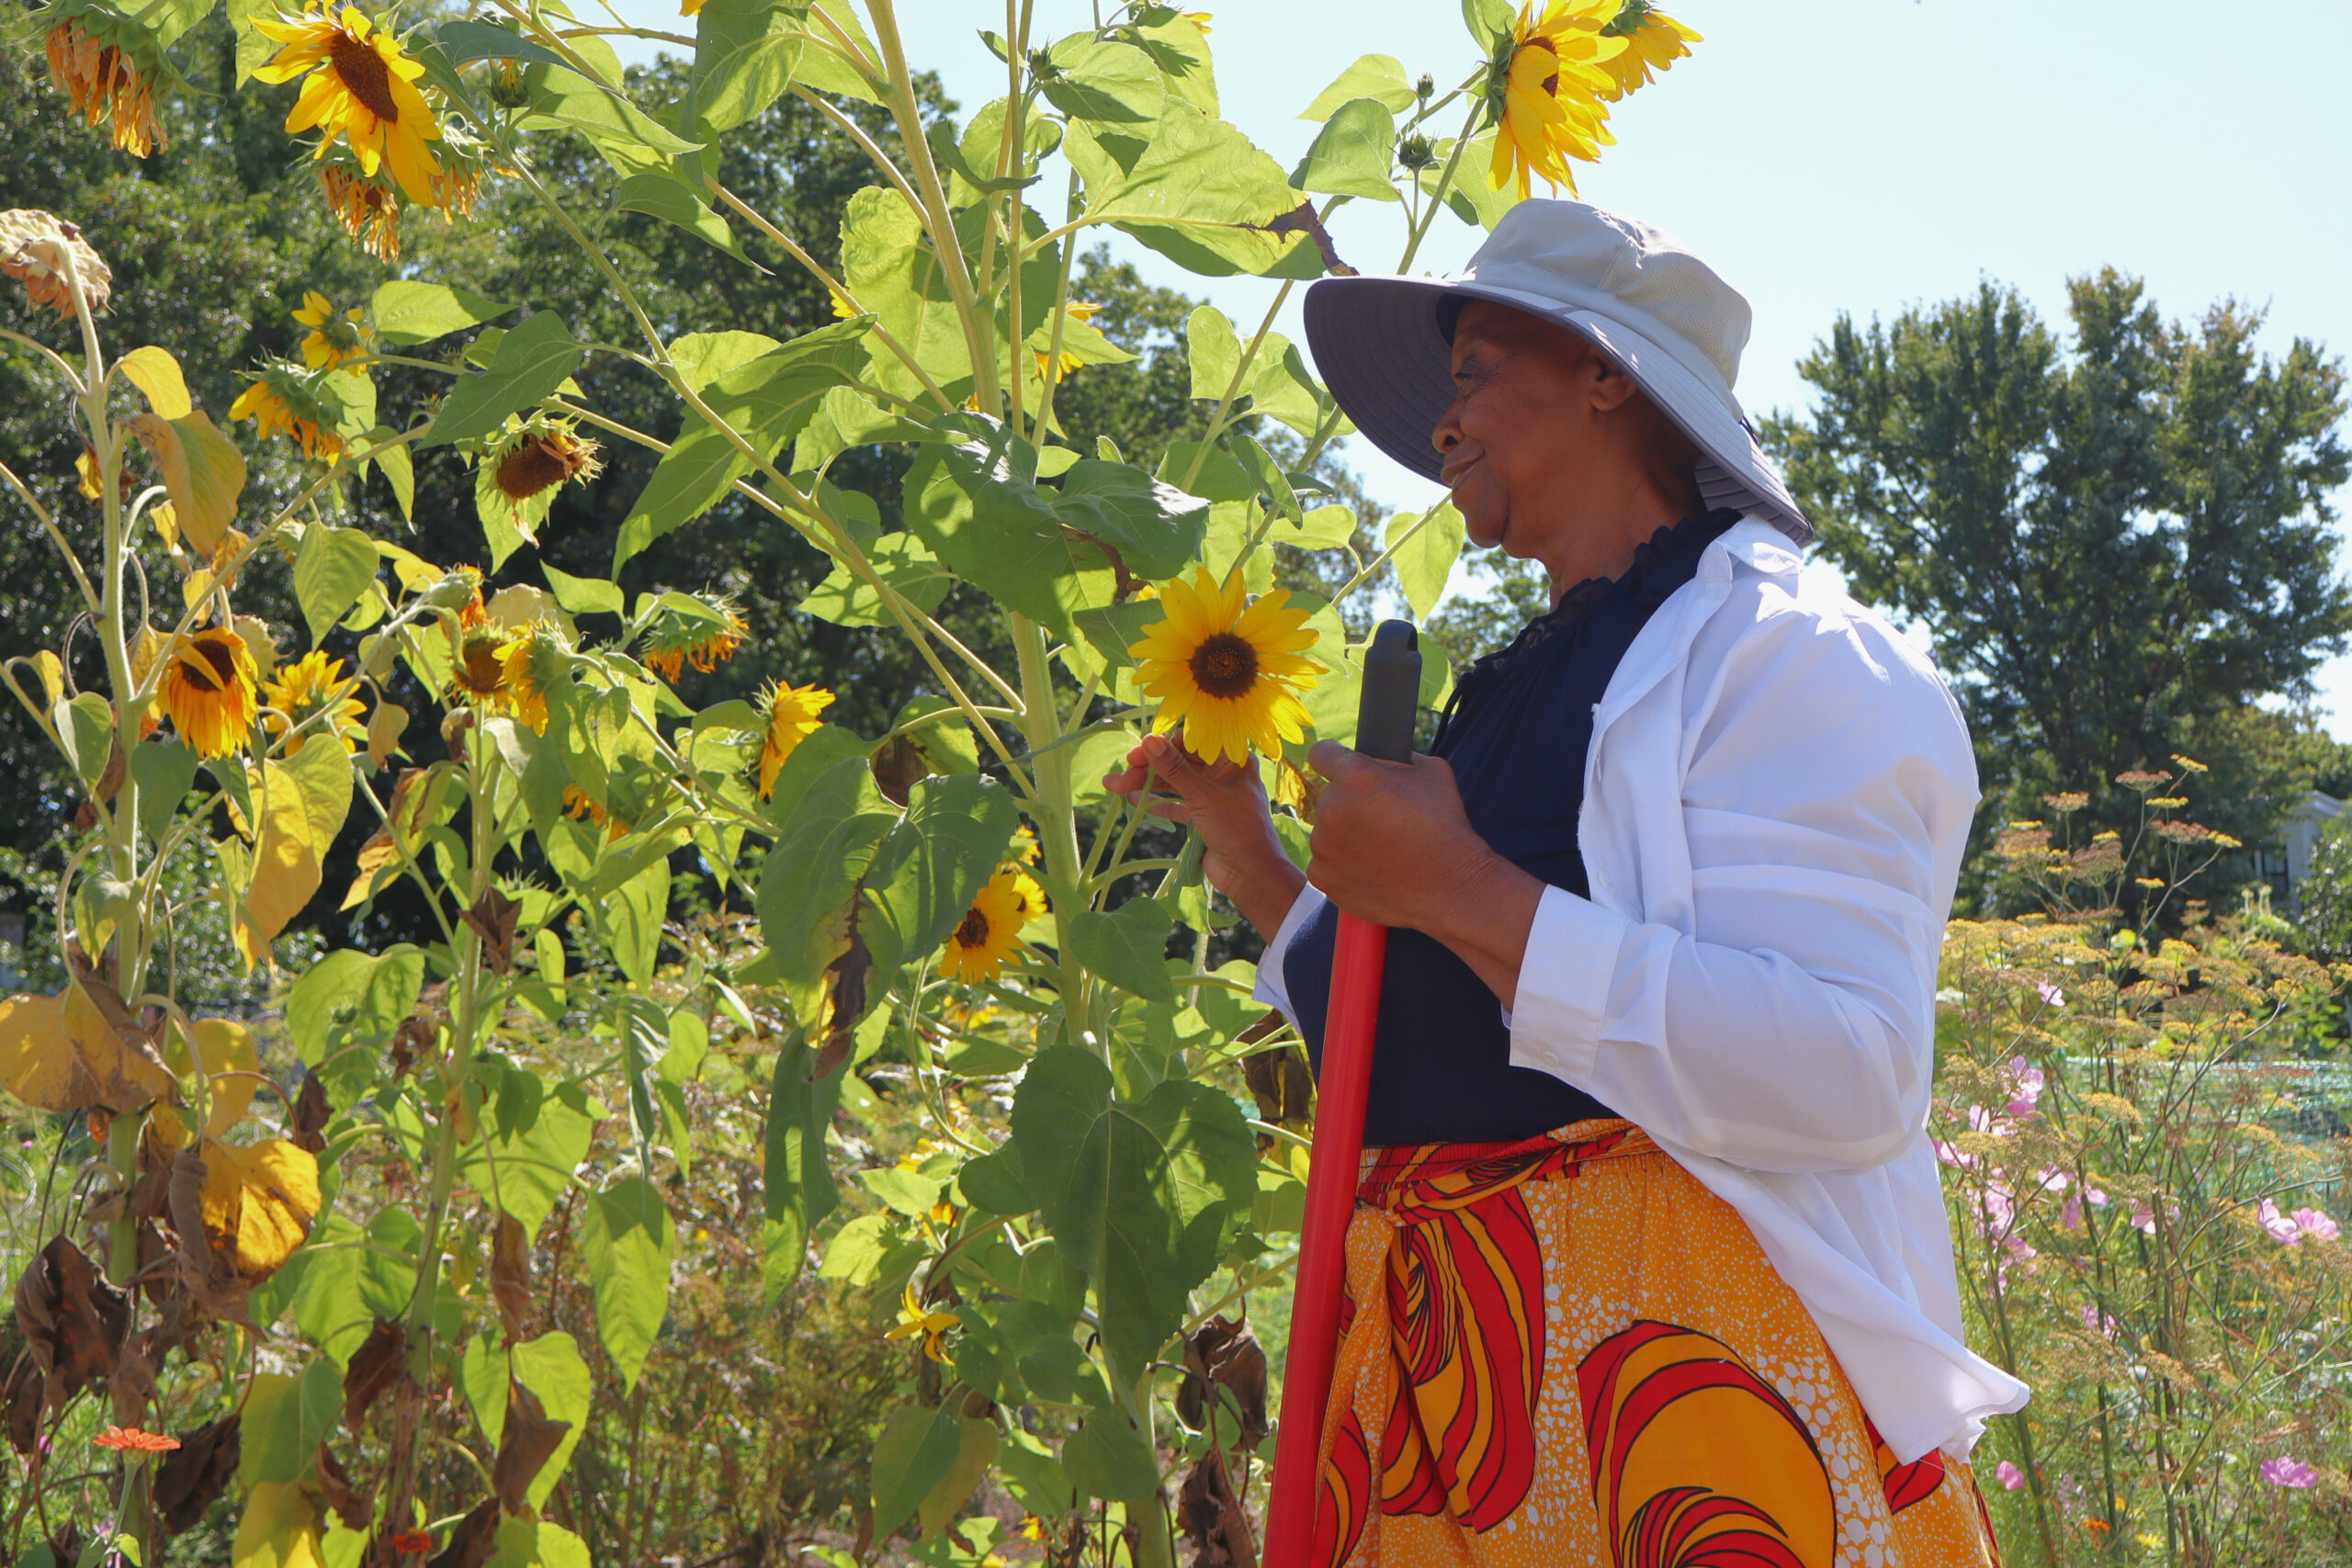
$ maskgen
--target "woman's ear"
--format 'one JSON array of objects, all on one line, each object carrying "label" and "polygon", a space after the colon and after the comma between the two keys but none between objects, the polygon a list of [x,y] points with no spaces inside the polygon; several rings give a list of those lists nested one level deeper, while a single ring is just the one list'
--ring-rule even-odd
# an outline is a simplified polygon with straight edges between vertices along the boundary
[{"label": "woman's ear", "polygon": [[1597,413],[1612,413],[1641,394],[1637,382],[1605,354],[1594,350],[1589,353],[1584,369],[1589,391],[1590,405]]}]

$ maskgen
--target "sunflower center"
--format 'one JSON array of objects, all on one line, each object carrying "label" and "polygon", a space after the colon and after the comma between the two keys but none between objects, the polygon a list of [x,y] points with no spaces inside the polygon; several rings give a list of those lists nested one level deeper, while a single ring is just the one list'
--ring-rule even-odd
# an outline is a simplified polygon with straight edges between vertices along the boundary
[{"label": "sunflower center", "polygon": [[562,454],[543,441],[532,440],[514,449],[499,463],[494,479],[502,493],[517,502],[537,495],[567,479],[569,467]]},{"label": "sunflower center", "polygon": [[1230,631],[1220,631],[1206,637],[1192,655],[1188,664],[1195,684],[1209,696],[1229,699],[1246,695],[1255,683],[1259,670],[1257,650],[1248,640]]},{"label": "sunflower center", "polygon": [[975,907],[967,913],[954,933],[954,939],[959,946],[969,949],[986,946],[989,933],[989,926],[986,916]]},{"label": "sunflower center", "polygon": [[329,51],[334,69],[353,97],[381,120],[396,124],[401,117],[392,95],[390,71],[370,43],[338,27],[330,37]]},{"label": "sunflower center", "polygon": [[212,641],[198,641],[192,644],[182,662],[185,679],[200,692],[210,694],[226,689],[234,679],[233,660],[227,649]]},{"label": "sunflower center", "polygon": [[475,637],[468,640],[464,649],[459,683],[468,691],[476,694],[490,694],[498,692],[503,683],[504,671],[496,639],[490,637]]}]

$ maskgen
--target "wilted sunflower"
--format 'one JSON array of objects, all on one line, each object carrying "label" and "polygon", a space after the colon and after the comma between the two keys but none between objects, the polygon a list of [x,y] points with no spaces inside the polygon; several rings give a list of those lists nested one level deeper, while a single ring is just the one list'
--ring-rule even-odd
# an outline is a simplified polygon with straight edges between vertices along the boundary
[{"label": "wilted sunflower", "polygon": [[59,16],[47,33],[46,51],[53,84],[67,94],[89,128],[108,120],[113,145],[142,159],[167,141],[153,107],[153,87],[163,64],[149,30],[94,8]]},{"label": "wilted sunflower", "polygon": [[924,1354],[934,1362],[947,1363],[944,1348],[946,1332],[959,1325],[960,1316],[952,1311],[929,1311],[922,1304],[910,1280],[904,1290],[898,1325],[886,1332],[886,1339],[895,1341],[921,1336]]},{"label": "wilted sunflower", "polygon": [[227,627],[211,627],[176,639],[166,658],[159,687],[159,698],[178,733],[201,759],[211,760],[237,751],[245,742],[258,711],[255,666],[244,639]]},{"label": "wilted sunflower", "polygon": [[33,304],[49,308],[68,320],[75,315],[73,288],[67,275],[67,254],[93,315],[104,311],[110,297],[110,269],[86,242],[76,225],[38,209],[0,210],[0,275],[23,282]]},{"label": "wilted sunflower", "polygon": [[327,9],[306,9],[300,17],[254,19],[254,29],[286,46],[254,75],[264,82],[283,83],[311,72],[283,128],[290,134],[321,128],[320,154],[339,137],[346,141],[368,176],[385,166],[412,202],[440,205],[435,180],[442,170],[426,143],[442,136],[435,116],[414,84],[424,66],[405,55],[397,39],[355,7],[345,6],[338,15]]},{"label": "wilted sunflower", "polygon": [[1182,744],[1212,763],[1221,757],[1245,761],[1251,747],[1268,754],[1279,754],[1283,741],[1304,739],[1306,715],[1295,694],[1317,683],[1320,667],[1305,654],[1317,637],[1305,626],[1309,612],[1287,607],[1287,592],[1277,590],[1247,605],[1238,572],[1231,573],[1222,589],[1203,567],[1191,581],[1172,579],[1159,595],[1169,618],[1151,624],[1129,651],[1140,663],[1136,682],[1146,694],[1163,699],[1154,732],[1182,727]]},{"label": "wilted sunflower", "polygon": [[543,648],[554,648],[556,633],[547,622],[532,622],[510,632],[499,649],[504,684],[504,700],[518,720],[536,732],[544,733],[548,720],[547,698],[541,677],[545,671],[537,662]]},{"label": "wilted sunflower", "polygon": [[1624,0],[1621,10],[1601,30],[1602,37],[1625,39],[1628,47],[1601,64],[1613,84],[1601,96],[1612,102],[1655,81],[1656,73],[1668,69],[1674,61],[1690,54],[1689,44],[1703,41],[1702,36],[1657,8],[1650,0]]},{"label": "wilted sunflower", "polygon": [[475,705],[498,705],[506,702],[508,676],[504,652],[506,639],[501,632],[486,627],[469,628],[464,632],[451,671],[448,694],[451,700]]},{"label": "wilted sunflower", "polygon": [[566,422],[550,420],[526,424],[512,444],[484,454],[484,463],[491,465],[495,485],[500,493],[514,502],[528,501],[573,479],[593,479],[602,470],[598,444],[577,437],[575,427]]},{"label": "wilted sunflower", "polygon": [[354,306],[338,317],[331,301],[318,290],[306,290],[303,308],[291,313],[294,321],[312,329],[300,344],[305,364],[313,370],[334,370],[348,360],[364,358],[371,348],[376,333],[364,310]]},{"label": "wilted sunflower", "polygon": [[[282,755],[294,757],[313,734],[322,734],[339,743],[346,754],[355,752],[356,737],[364,734],[364,705],[356,695],[359,682],[344,677],[342,660],[331,659],[322,650],[315,649],[290,665],[281,666],[275,678],[261,687],[266,711],[262,716],[265,728],[269,734],[288,736]],[[322,724],[310,722],[322,711],[330,714]]]},{"label": "wilted sunflower", "polygon": [[1046,911],[1046,898],[1034,880],[1015,868],[1002,868],[976,894],[973,903],[946,942],[942,952],[941,967],[952,977],[965,984],[978,984],[996,977],[1020,943],[1020,932],[1030,919]]},{"label": "wilted sunflower", "polygon": [[801,740],[822,725],[819,715],[835,701],[835,694],[813,684],[804,687],[777,683],[765,697],[769,716],[759,763],[761,798],[771,797],[777,776]]},{"label": "wilted sunflower", "polygon": [[348,232],[368,253],[386,261],[394,261],[400,256],[398,196],[391,187],[362,174],[355,162],[349,168],[331,160],[321,164],[319,175],[328,209]]},{"label": "wilted sunflower", "polygon": [[[1083,361],[1075,354],[1065,348],[1058,356],[1057,367],[1052,355],[1046,350],[1034,351],[1038,373],[1042,378],[1054,379],[1069,375],[1081,367]],[[1082,324],[1089,322],[1102,308],[1099,303],[1070,301],[1066,304],[1066,315],[1071,320]]]},{"label": "wilted sunflower", "polygon": [[1604,37],[1600,29],[1617,14],[1617,0],[1550,0],[1539,19],[1530,4],[1522,4],[1508,62],[1488,87],[1498,131],[1488,175],[1490,185],[1498,190],[1515,180],[1521,200],[1532,194],[1532,175],[1540,175],[1555,188],[1565,186],[1572,195],[1576,187],[1566,159],[1596,160],[1600,147],[1614,142],[1606,127],[1605,96],[1617,96],[1606,64],[1628,47],[1623,37]]},{"label": "wilted sunflower", "polygon": [[343,439],[332,430],[332,419],[295,372],[273,367],[265,369],[230,406],[231,419],[253,418],[261,439],[280,433],[295,436],[310,458],[332,458],[343,450]]},{"label": "wilted sunflower", "polygon": [[710,605],[712,616],[692,616],[666,608],[647,635],[642,653],[643,662],[674,684],[686,666],[707,673],[732,657],[747,633],[747,626],[731,604],[720,601]]}]

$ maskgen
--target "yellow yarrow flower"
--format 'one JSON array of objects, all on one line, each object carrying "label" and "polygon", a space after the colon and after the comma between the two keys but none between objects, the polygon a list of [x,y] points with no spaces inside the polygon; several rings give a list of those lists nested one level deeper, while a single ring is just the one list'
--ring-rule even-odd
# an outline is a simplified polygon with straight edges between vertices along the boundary
[{"label": "yellow yarrow flower", "polygon": [[300,344],[305,363],[313,370],[334,370],[345,361],[367,357],[376,334],[362,308],[353,307],[338,317],[331,301],[318,290],[306,290],[303,308],[291,313],[293,320],[312,329]]},{"label": "yellow yarrow flower", "polygon": [[1190,581],[1180,578],[1165,584],[1160,598],[1169,617],[1150,625],[1128,652],[1139,661],[1136,681],[1141,692],[1163,702],[1152,728],[1159,733],[1182,726],[1182,745],[1204,761],[1246,761],[1251,748],[1279,755],[1283,742],[1304,739],[1307,715],[1295,694],[1317,683],[1320,666],[1305,652],[1316,645],[1317,634],[1306,627],[1309,611],[1287,607],[1288,592],[1277,589],[1249,604],[1238,571],[1220,587],[1203,567]]},{"label": "yellow yarrow flower", "polygon": [[[262,693],[267,711],[262,716],[265,728],[271,736],[288,736],[282,755],[292,758],[313,735],[322,734],[339,744],[347,755],[356,750],[356,738],[364,733],[364,705],[357,698],[358,681],[344,677],[342,660],[329,658],[322,650],[314,649],[292,664],[281,666],[274,679],[263,684]],[[312,722],[322,711],[329,715],[323,724]]]},{"label": "yellow yarrow flower", "polygon": [[1020,932],[1030,919],[1046,912],[1046,899],[1035,880],[1016,868],[1004,866],[976,894],[972,906],[949,938],[942,953],[941,966],[947,975],[963,984],[976,985],[997,977],[1020,944]]},{"label": "yellow yarrow flower", "polygon": [[1602,63],[1612,84],[1601,96],[1611,103],[1655,81],[1656,73],[1668,70],[1675,60],[1690,55],[1690,44],[1703,41],[1702,35],[1658,9],[1650,0],[1623,0],[1622,10],[1601,29],[1602,36],[1625,39],[1627,49]]},{"label": "yellow yarrow flower", "polygon": [[167,655],[157,694],[176,730],[200,758],[209,761],[236,751],[244,745],[257,713],[255,665],[244,639],[228,627],[210,627],[176,639]]},{"label": "yellow yarrow flower", "polygon": [[759,762],[761,798],[771,797],[776,778],[800,741],[822,725],[820,714],[835,701],[835,694],[813,684],[800,688],[778,682],[764,698],[770,716]]},{"label": "yellow yarrow flower", "polygon": [[960,1325],[960,1315],[951,1311],[929,1311],[924,1308],[911,1281],[904,1289],[898,1325],[886,1333],[886,1340],[896,1341],[921,1336],[923,1353],[933,1361],[944,1364],[948,1361],[944,1347],[946,1333]]},{"label": "yellow yarrow flower", "polygon": [[1515,182],[1521,200],[1532,195],[1532,176],[1540,175],[1553,186],[1577,190],[1566,160],[1596,161],[1600,147],[1613,143],[1602,98],[1616,86],[1605,64],[1627,49],[1625,39],[1603,37],[1600,28],[1617,14],[1617,0],[1551,0],[1539,18],[1529,3],[1521,7],[1507,67],[1491,90],[1498,131],[1487,177],[1497,190]]},{"label": "yellow yarrow flower", "polygon": [[254,29],[284,46],[269,62],[253,73],[259,81],[283,83],[310,73],[283,128],[290,133],[321,129],[320,157],[339,137],[348,143],[367,176],[387,167],[410,201],[443,207],[447,193],[435,184],[443,170],[426,144],[442,137],[435,113],[414,84],[424,72],[423,63],[406,56],[396,39],[348,5],[338,13],[312,7],[297,16],[254,19]]}]

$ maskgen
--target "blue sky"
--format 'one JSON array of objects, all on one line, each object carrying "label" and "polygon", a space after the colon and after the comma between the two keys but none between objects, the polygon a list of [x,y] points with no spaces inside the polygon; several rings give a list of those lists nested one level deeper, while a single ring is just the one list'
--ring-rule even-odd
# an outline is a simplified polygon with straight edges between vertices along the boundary
[{"label": "blue sky", "polygon": [[[2015,284],[2051,319],[2062,316],[2066,277],[2109,264],[2140,276],[2167,314],[2191,318],[2225,294],[2268,309],[2272,348],[2302,335],[2352,352],[2352,97],[2342,79],[2352,54],[2352,6],[2342,0],[2265,0],[2259,6],[2128,0],[1995,6],[1979,0],[1849,0],[1844,5],[1768,5],[1759,0],[1685,0],[1670,8],[1707,38],[1659,84],[1622,105],[1613,122],[1620,144],[1578,177],[1583,198],[1645,217],[1679,236],[1750,299],[1757,318],[1737,389],[1751,413],[1806,405],[1795,364],[1842,310],[1864,320],[1973,289],[1982,276]],[[1316,127],[1294,118],[1350,60],[1376,51],[1448,84],[1468,73],[1476,56],[1451,1],[1193,0],[1210,7],[1224,114],[1287,167],[1303,152]],[[901,0],[898,15],[912,58],[935,67],[967,113],[1002,92],[1002,68],[978,41],[977,28],[1004,29],[1003,6],[960,0]],[[1402,248],[1400,208],[1356,202],[1332,224],[1340,254],[1364,271],[1390,270]],[[1148,277],[1210,299],[1237,320],[1255,323],[1275,287],[1254,279],[1202,280],[1127,246]],[[1435,490],[1360,445],[1352,457],[1375,496],[1398,508],[1423,505]],[[2337,737],[2352,740],[2352,658],[2321,671],[2321,703]],[[1480,236],[1442,217],[1416,270],[1458,268]],[[1091,8],[1074,0],[1035,0],[1038,38],[1090,25]],[[687,31],[665,0],[616,0],[625,16]]]}]

